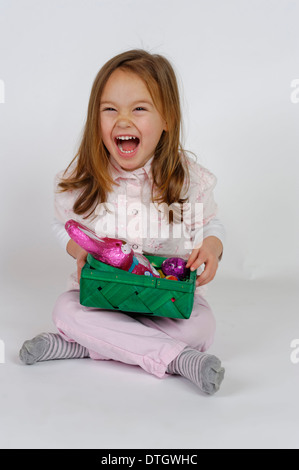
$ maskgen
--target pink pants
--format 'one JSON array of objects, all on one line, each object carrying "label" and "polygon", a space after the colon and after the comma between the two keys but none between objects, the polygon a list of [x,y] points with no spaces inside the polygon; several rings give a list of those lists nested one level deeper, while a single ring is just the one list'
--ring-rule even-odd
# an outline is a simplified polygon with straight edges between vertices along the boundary
[{"label": "pink pants", "polygon": [[79,290],[72,290],[64,293],[58,298],[53,311],[53,320],[61,336],[69,342],[76,342],[87,348],[92,359],[99,360],[113,360],[139,366],[148,372],[158,377],[162,378],[165,374],[167,366],[187,345],[202,352],[207,350],[213,341],[215,330],[215,320],[207,301],[199,295],[195,294],[193,310],[190,318],[185,320],[130,314],[91,308],[81,306],[79,302]]}]

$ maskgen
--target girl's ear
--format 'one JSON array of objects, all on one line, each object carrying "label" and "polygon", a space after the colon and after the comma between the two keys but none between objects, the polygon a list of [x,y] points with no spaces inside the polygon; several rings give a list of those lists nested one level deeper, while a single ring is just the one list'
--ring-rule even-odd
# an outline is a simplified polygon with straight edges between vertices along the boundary
[{"label": "girl's ear", "polygon": [[163,130],[167,132],[168,130],[168,125],[166,121],[164,121],[164,125],[165,123]]}]

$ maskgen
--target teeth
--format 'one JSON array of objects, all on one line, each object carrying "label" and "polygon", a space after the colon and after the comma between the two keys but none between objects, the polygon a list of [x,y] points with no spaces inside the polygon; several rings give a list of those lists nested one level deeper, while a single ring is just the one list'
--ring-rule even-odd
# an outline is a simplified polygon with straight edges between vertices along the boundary
[{"label": "teeth", "polygon": [[122,153],[129,154],[134,152],[134,150],[130,151],[124,151],[121,146],[119,147]]},{"label": "teeth", "polygon": [[122,140],[127,140],[136,139],[136,137],[130,136],[118,136],[117,139]]},{"label": "teeth", "polygon": [[127,151],[123,150],[122,146],[121,145],[121,144],[118,146],[121,151],[122,152],[128,154],[132,153],[133,151],[134,153],[134,150],[130,151]]}]

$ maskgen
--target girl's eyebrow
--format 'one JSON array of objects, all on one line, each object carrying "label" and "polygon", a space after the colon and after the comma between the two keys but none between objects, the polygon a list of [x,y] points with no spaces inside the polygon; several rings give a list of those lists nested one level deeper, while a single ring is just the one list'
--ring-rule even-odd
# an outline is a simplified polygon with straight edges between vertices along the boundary
[{"label": "girl's eyebrow", "polygon": [[131,104],[134,104],[132,105],[141,104],[147,104],[151,106],[153,106],[153,103],[151,101],[147,100],[140,99],[142,100],[138,100]]},{"label": "girl's eyebrow", "polygon": [[[141,99],[142,100],[137,100],[130,104],[133,105],[133,106],[137,104],[145,104],[149,105],[153,107],[153,103],[147,100]],[[116,104],[112,101],[105,100],[107,101],[102,101],[101,100],[100,105],[106,105],[108,104],[116,106],[114,105]]]}]

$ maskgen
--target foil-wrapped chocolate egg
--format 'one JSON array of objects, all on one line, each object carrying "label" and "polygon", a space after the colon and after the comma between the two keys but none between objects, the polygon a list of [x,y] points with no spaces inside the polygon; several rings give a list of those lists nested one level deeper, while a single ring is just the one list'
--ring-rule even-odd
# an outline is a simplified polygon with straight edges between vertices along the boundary
[{"label": "foil-wrapped chocolate egg", "polygon": [[167,276],[171,275],[176,277],[180,280],[183,280],[187,275],[188,270],[186,267],[187,261],[182,258],[177,257],[173,257],[167,259],[163,261],[161,268],[163,273]]}]

